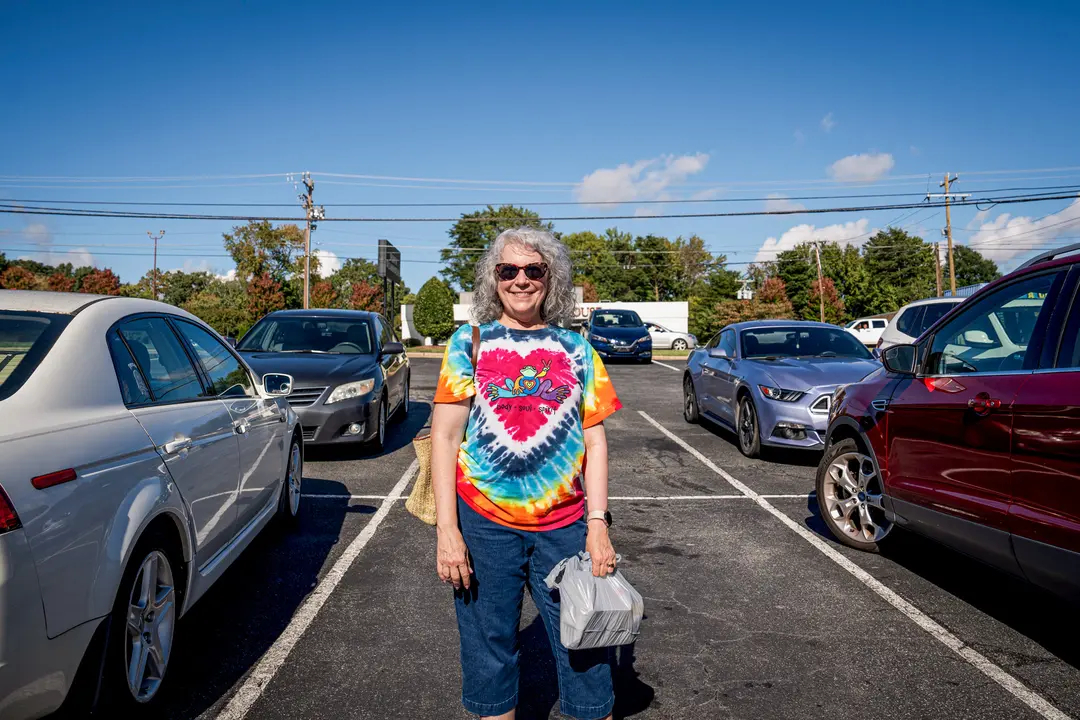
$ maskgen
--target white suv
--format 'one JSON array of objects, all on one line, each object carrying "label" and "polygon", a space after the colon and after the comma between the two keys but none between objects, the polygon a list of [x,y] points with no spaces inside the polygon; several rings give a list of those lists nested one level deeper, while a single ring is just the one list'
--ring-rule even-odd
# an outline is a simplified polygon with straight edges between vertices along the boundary
[{"label": "white suv", "polygon": [[922,333],[959,303],[963,302],[965,298],[940,297],[912,302],[902,307],[892,319],[878,341],[874,353],[876,357],[885,349],[893,345],[913,343]]},{"label": "white suv", "polygon": [[864,317],[852,321],[845,326],[848,331],[857,337],[862,344],[869,346],[875,346],[885,329],[888,323],[888,319],[883,317]]}]

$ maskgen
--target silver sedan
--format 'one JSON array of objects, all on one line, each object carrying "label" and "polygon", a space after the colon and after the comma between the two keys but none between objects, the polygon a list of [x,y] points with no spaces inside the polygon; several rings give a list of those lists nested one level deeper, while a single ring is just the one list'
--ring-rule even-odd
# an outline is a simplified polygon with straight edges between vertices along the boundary
[{"label": "silver sedan", "polygon": [[215,332],[189,313],[149,300],[62,293],[0,291],[0,569],[0,716],[6,720],[36,718],[79,701],[82,678],[104,678],[97,702],[109,705],[109,716],[130,715],[133,708],[153,711],[177,634],[177,622],[273,518],[295,519],[300,508],[303,444],[296,416],[284,399],[292,387],[290,376],[267,374],[260,380]]},{"label": "silver sedan", "polygon": [[691,334],[672,330],[656,323],[646,322],[645,324],[651,337],[654,349],[659,348],[679,350],[694,349],[697,345],[697,337]]}]

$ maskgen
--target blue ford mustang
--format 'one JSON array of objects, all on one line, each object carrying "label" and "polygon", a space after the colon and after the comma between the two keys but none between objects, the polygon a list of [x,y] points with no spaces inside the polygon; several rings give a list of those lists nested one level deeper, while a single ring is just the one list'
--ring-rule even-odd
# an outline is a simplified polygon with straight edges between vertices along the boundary
[{"label": "blue ford mustang", "polygon": [[689,357],[683,381],[685,419],[695,424],[703,417],[735,430],[740,451],[749,458],[759,456],[762,445],[823,449],[833,392],[839,387],[856,382],[881,369],[881,365],[855,337],[841,328],[823,323],[779,320],[767,320],[733,324],[723,329],[705,345],[694,350]]}]

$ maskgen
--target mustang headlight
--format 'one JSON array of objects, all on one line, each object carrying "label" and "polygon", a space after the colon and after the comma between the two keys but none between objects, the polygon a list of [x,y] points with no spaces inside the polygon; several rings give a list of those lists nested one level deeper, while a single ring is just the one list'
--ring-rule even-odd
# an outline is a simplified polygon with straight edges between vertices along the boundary
[{"label": "mustang headlight", "polygon": [[758,385],[759,389],[765,397],[774,400],[785,402],[794,402],[803,397],[805,393],[801,391],[788,390],[761,385]]},{"label": "mustang headlight", "polygon": [[375,381],[373,378],[359,381],[347,383],[340,385],[334,389],[324,404],[329,404],[349,399],[357,398],[370,392],[373,390]]}]

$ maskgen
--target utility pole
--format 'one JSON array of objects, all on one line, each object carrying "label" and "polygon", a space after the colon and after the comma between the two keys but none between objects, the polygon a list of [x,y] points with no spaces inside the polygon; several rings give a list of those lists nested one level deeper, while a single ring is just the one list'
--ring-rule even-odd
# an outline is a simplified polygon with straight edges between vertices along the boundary
[{"label": "utility pole", "polygon": [[942,277],[940,251],[940,242],[934,242],[935,259],[936,289],[937,297],[942,297],[943,293],[942,282]]},{"label": "utility pole", "polygon": [[944,194],[927,194],[927,200],[934,198],[943,198],[945,203],[946,221],[946,227],[943,232],[947,239],[947,255],[948,259],[951,293],[955,297],[956,289],[954,263],[953,242],[951,230],[950,200],[955,197],[963,199],[970,197],[970,194],[962,194],[950,193],[950,184],[957,181],[960,177],[946,173],[943,182],[938,185],[944,188]]},{"label": "utility pole", "polygon": [[157,286],[158,278],[157,249],[158,241],[164,236],[165,232],[164,230],[160,230],[158,235],[153,235],[151,231],[147,231],[148,236],[154,241],[152,283],[152,292],[154,300],[158,300]]},{"label": "utility pole", "polygon": [[813,245],[815,252],[817,264],[818,284],[818,289],[820,305],[820,322],[825,323],[824,296],[822,269],[820,255],[820,247],[819,242],[814,242]]},{"label": "utility pole", "polygon": [[305,243],[305,259],[303,308],[308,310],[310,302],[310,268],[311,246],[311,232],[317,228],[317,222],[325,218],[324,207],[313,205],[313,198],[314,182],[311,178],[310,173],[304,172],[302,181],[306,189],[306,194],[300,193],[299,199],[306,212]]}]

